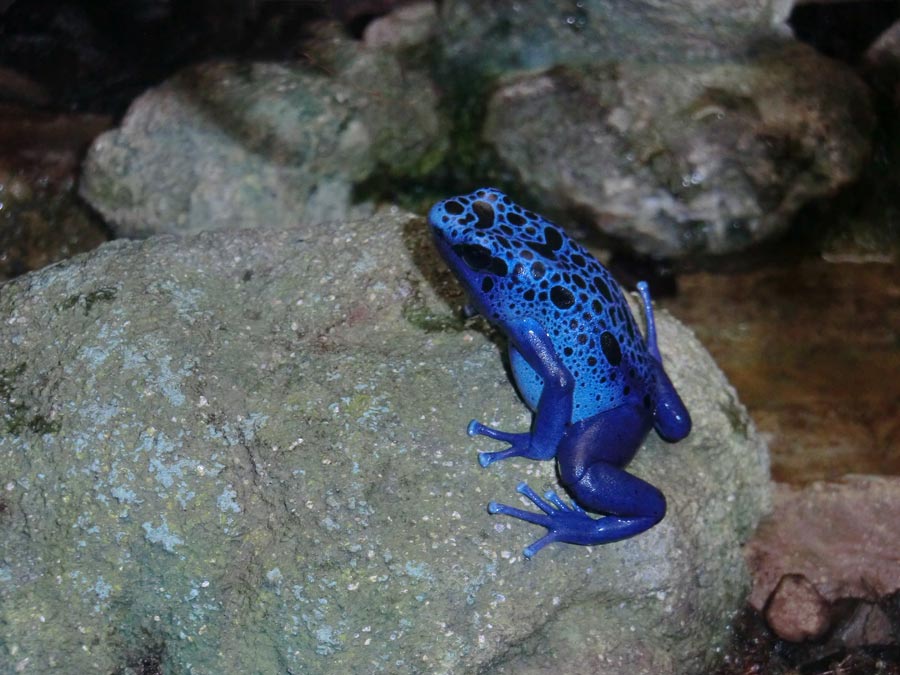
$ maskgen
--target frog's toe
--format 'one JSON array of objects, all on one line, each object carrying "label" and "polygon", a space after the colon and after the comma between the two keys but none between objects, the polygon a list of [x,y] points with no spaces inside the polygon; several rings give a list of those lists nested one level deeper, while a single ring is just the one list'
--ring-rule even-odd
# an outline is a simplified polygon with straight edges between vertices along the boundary
[{"label": "frog's toe", "polygon": [[566,502],[553,491],[547,491],[544,496],[545,499],[555,505],[560,511],[569,512],[576,512],[585,513],[583,509],[573,500],[569,503]]},{"label": "frog's toe", "polygon": [[539,552],[542,548],[558,539],[554,532],[549,532],[548,534],[532,543],[532,544],[523,549],[523,554],[526,558],[530,559]]},{"label": "frog's toe", "polygon": [[517,487],[517,491],[528,499],[544,513],[538,513],[521,509],[491,501],[488,506],[488,511],[492,514],[503,514],[551,529],[553,522],[553,515],[558,512],[554,504],[562,501],[553,493],[552,503],[544,500],[525,483],[521,482]]},{"label": "frog's toe", "polygon": [[546,514],[552,514],[555,510],[552,504],[549,503],[543,499],[523,481],[518,484],[516,490],[521,494],[526,497]]},{"label": "frog's toe", "polygon": [[488,512],[494,515],[500,514],[509,516],[545,527],[550,527],[551,523],[549,517],[543,514],[525,510],[492,501],[488,505]]},{"label": "frog's toe", "polygon": [[511,457],[520,456],[524,453],[520,448],[514,446],[506,450],[493,452],[479,452],[478,459],[479,463],[482,467],[486,467],[494,462]]},{"label": "frog's toe", "polygon": [[523,436],[527,437],[527,434],[504,432],[485,425],[476,420],[472,420],[467,427],[467,433],[470,437],[480,435],[493,439],[513,444],[519,442]]}]

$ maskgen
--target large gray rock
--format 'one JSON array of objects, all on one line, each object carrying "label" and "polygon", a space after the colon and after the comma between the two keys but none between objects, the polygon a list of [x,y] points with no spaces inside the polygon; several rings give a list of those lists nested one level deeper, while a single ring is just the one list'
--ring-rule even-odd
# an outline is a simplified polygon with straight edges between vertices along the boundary
[{"label": "large gray rock", "polygon": [[120,127],[97,138],[86,160],[80,189],[83,197],[104,216],[119,236],[137,237],[152,234],[249,227],[273,227],[276,223],[321,222],[372,212],[372,205],[360,201],[356,192],[365,182],[386,176],[407,179],[425,174],[439,163],[447,147],[446,130],[437,113],[437,97],[429,77],[404,65],[389,51],[357,48],[329,35],[327,26],[322,28],[321,47],[309,63],[208,63],[189,68],[135,100]]},{"label": "large gray rock", "polygon": [[696,428],[687,440],[671,447],[650,437],[632,469],[667,493],[670,511],[663,523],[640,537],[603,547],[550,546],[529,562],[520,553],[541,529],[486,513],[491,498],[515,503],[515,485],[525,477],[538,490],[557,485],[551,462],[506,461],[482,470],[475,454],[486,442],[465,437],[466,422],[476,416],[508,429],[527,429],[530,417],[506,378],[498,346],[478,321],[465,327],[455,315],[459,288],[433,253],[422,218],[384,214],[367,221],[281,231],[236,231],[115,243],[0,286],[0,530],[0,672],[111,672],[150,664],[168,673],[535,673],[539,672],[700,673],[716,661],[732,613],[742,605],[749,584],[739,549],[768,503],[768,453],[730,386],[691,333],[662,312],[658,328],[668,370],[692,412]]},{"label": "large gray rock", "polygon": [[576,216],[583,222],[653,257],[736,251],[786,231],[798,209],[816,199],[832,195],[858,175],[869,157],[869,135],[873,122],[864,85],[850,70],[823,57],[804,45],[794,44],[744,60],[697,64],[625,61],[579,67],[564,67],[507,78],[491,95],[484,131],[485,144],[493,148],[506,170],[546,208]]},{"label": "large gray rock", "polygon": [[791,2],[701,0],[561,3],[546,0],[508,5],[470,0],[449,0],[441,4],[438,70],[442,86],[453,94],[461,133],[459,156],[479,168],[487,165],[507,188],[532,195],[533,207],[566,219],[576,219],[638,252],[655,257],[731,253],[784,233],[801,207],[832,195],[859,176],[868,158],[873,119],[866,85],[848,68],[791,39],[784,24]]},{"label": "large gray rock", "polygon": [[583,65],[614,59],[632,59],[689,62],[745,53],[756,41],[770,38],[773,32],[787,32],[777,27],[786,20],[790,10],[791,0],[678,0],[673,2],[646,0],[612,3],[605,0],[584,0],[562,3],[555,0],[534,0],[512,4],[465,0],[444,0],[441,4],[441,44],[444,57],[457,77],[475,80],[479,77],[499,75],[511,71],[542,69],[562,64]]}]

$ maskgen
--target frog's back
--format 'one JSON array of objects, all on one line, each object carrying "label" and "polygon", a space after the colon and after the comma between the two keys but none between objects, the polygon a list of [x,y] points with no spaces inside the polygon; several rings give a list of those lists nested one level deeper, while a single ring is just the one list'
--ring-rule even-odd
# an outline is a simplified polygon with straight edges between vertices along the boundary
[{"label": "frog's back", "polygon": [[[431,220],[439,239],[459,257],[462,277],[476,306],[489,320],[504,329],[514,321],[528,317],[539,321],[576,383],[572,422],[633,401],[652,410],[649,394],[655,374],[644,342],[621,290],[608,271],[579,244],[567,236],[558,226],[512,202],[500,191],[486,189],[442,202],[432,210]],[[521,393],[532,408],[536,407],[542,385],[540,379],[516,351],[511,350],[511,364]]]}]

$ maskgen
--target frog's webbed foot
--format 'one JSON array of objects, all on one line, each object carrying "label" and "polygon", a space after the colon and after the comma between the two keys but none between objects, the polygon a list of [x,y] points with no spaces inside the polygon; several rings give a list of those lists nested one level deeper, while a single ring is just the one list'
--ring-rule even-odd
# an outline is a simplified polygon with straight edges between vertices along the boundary
[{"label": "frog's webbed foot", "polygon": [[529,454],[531,449],[531,433],[516,433],[504,432],[484,425],[476,420],[472,420],[466,429],[469,436],[481,435],[510,444],[510,447],[505,450],[493,452],[479,452],[479,462],[482,467],[486,467],[493,462],[511,457],[523,456],[533,459],[540,459],[540,457],[534,457],[533,453]]},{"label": "frog's webbed foot", "polygon": [[584,528],[589,527],[595,522],[585,511],[574,502],[568,504],[552,491],[547,491],[543,499],[523,481],[517,487],[517,491],[526,497],[541,510],[544,514],[524,510],[495,502],[490,502],[488,506],[489,513],[506,515],[545,527],[548,533],[525,548],[523,552],[526,558],[531,558],[545,546],[555,541],[567,541],[571,543],[581,543],[572,540],[572,534],[581,532]]},{"label": "frog's webbed foot", "polygon": [[490,501],[488,507],[489,513],[506,515],[547,528],[548,533],[525,548],[523,552],[526,558],[531,558],[545,546],[553,542],[562,542],[581,545],[593,545],[613,542],[628,538],[647,529],[660,520],[647,517],[624,518],[616,516],[602,516],[596,519],[591,517],[576,502],[567,503],[552,491],[546,492],[543,499],[526,484],[522,482],[517,487],[517,491],[526,497],[544,513],[537,513]]}]

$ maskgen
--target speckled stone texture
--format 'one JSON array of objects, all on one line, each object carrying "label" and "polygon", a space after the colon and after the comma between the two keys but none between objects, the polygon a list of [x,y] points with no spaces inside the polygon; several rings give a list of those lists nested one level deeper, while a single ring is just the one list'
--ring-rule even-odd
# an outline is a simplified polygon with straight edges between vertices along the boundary
[{"label": "speckled stone texture", "polygon": [[151,662],[167,673],[509,673],[568,672],[680,674],[702,672],[715,662],[733,612],[743,604],[749,583],[739,548],[769,504],[768,452],[730,386],[690,332],[661,311],[657,324],[667,369],[692,412],[695,428],[688,440],[672,446],[650,437],[631,468],[667,494],[670,513],[654,530],[626,542],[592,548],[552,545],[528,562],[520,553],[542,530],[486,513],[491,498],[516,504],[515,485],[524,478],[537,489],[557,488],[553,464],[515,460],[480,469],[475,453],[489,442],[466,438],[465,425],[474,416],[506,429],[526,429],[531,418],[507,379],[497,338],[479,321],[461,322],[459,289],[431,246],[423,218],[385,212],[365,221],[275,231],[240,231],[117,242],[0,287],[0,672],[122,672]]}]

